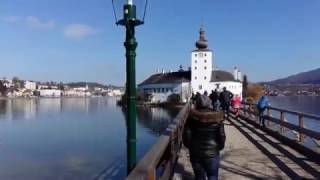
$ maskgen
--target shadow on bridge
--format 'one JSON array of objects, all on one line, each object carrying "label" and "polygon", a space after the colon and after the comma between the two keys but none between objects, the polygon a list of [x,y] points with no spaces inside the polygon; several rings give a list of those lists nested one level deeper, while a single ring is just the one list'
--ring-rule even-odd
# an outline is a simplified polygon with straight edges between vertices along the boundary
[{"label": "shadow on bridge", "polygon": [[[224,152],[221,159],[225,159],[224,164],[221,164],[220,168],[228,173],[235,174],[252,179],[283,179],[284,175],[292,179],[301,179],[303,178],[320,179],[319,164],[320,163],[298,153],[294,150],[280,142],[268,134],[257,124],[240,119],[232,119],[229,121],[229,125],[234,127],[252,143],[256,148],[268,158],[273,163],[271,164],[264,160],[259,158],[253,162],[248,161],[242,165],[228,160],[228,156],[237,154],[241,155],[241,149],[237,149],[236,152],[231,149]],[[261,167],[251,166],[247,164],[261,164],[265,167]],[[268,171],[261,171],[261,168]],[[242,149],[245,151],[247,149]]]}]

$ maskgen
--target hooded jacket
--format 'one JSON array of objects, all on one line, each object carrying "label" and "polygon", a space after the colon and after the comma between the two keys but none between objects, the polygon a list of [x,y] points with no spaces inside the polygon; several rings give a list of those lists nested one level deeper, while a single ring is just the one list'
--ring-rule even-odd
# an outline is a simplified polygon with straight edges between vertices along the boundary
[{"label": "hooded jacket", "polygon": [[224,115],[222,111],[214,112],[208,108],[204,108],[203,105],[201,109],[192,109],[186,123],[185,128],[183,135],[183,140],[185,145],[189,150],[191,156],[199,158],[211,158],[219,155],[219,151],[224,147],[225,136],[222,122],[224,118]]}]

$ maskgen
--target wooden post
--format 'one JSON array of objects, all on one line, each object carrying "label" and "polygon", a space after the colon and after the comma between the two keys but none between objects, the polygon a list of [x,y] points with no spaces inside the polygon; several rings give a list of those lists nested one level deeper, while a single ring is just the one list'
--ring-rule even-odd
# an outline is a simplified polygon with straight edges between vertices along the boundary
[{"label": "wooden post", "polygon": [[284,117],[284,113],[282,110],[280,113],[280,133],[282,134],[284,130],[283,127],[283,123],[285,118]]},{"label": "wooden post", "polygon": [[[272,117],[271,110],[268,106],[267,111],[267,113],[268,117]],[[271,121],[267,120],[267,126],[270,126],[270,122]]]},{"label": "wooden post", "polygon": [[301,130],[303,127],[304,129],[304,117],[301,115],[299,115],[299,128],[300,126],[299,135],[299,142],[303,142],[304,140],[304,135]]},{"label": "wooden post", "polygon": [[156,180],[156,171],[154,168],[150,170],[148,176],[148,180]]}]

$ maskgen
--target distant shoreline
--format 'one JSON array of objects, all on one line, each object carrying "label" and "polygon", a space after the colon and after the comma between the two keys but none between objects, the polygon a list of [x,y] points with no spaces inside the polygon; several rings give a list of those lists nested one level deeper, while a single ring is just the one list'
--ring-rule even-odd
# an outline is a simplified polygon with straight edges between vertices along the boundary
[{"label": "distant shoreline", "polygon": [[82,96],[84,97],[78,96],[69,96],[53,97],[41,97],[37,96],[31,97],[10,97],[0,96],[0,100],[15,99],[57,99],[72,98],[99,98],[113,97],[116,98],[121,96]]}]

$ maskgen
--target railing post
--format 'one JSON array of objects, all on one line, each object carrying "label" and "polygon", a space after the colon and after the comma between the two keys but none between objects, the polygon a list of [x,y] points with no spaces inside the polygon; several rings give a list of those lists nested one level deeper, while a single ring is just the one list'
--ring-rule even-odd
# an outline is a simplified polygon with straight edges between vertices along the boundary
[{"label": "railing post", "polygon": [[301,115],[299,115],[299,129],[300,127],[299,134],[299,142],[303,142],[304,140],[304,135],[301,130],[303,127],[304,129],[304,117]]},{"label": "railing post", "polygon": [[284,118],[285,120],[284,116],[284,112],[282,110],[280,113],[280,133],[282,134],[284,130],[283,128]]},{"label": "railing post", "polygon": [[152,169],[148,172],[148,180],[156,180],[156,171],[154,168]]},{"label": "railing post", "polygon": [[253,105],[249,104],[248,109],[247,113],[248,111],[248,116],[250,120],[251,112],[252,114],[251,108],[252,110],[251,106]]},{"label": "railing post", "polygon": [[[267,113],[268,117],[272,117],[271,110],[268,106],[267,111]],[[267,120],[267,126],[270,126],[270,122],[271,121]]]}]

